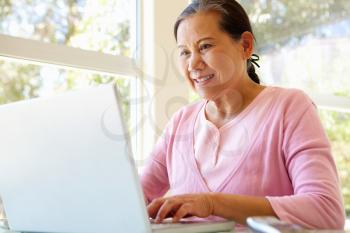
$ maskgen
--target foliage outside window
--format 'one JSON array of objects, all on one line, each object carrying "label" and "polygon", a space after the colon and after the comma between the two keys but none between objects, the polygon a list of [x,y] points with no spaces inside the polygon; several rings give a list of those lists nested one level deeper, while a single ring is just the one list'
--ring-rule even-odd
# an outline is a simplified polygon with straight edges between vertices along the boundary
[{"label": "foliage outside window", "polygon": [[129,125],[130,110],[129,107],[129,96],[130,84],[132,77],[112,76],[93,73],[86,71],[71,70],[61,69],[50,66],[40,66],[7,61],[0,58],[0,104],[4,104],[21,100],[44,96],[52,95],[70,90],[72,90],[94,86],[101,84],[116,83],[122,100],[122,108],[124,117],[127,121],[127,125]]},{"label": "foliage outside window", "polygon": [[23,38],[33,39],[45,42],[60,44],[64,44],[69,46],[83,49],[103,52],[116,55],[131,56],[130,23],[136,9],[132,9],[133,1],[121,0],[39,0],[4,0],[0,2],[0,33]]},{"label": "foliage outside window", "polygon": [[[130,39],[136,35],[131,35],[130,23],[136,9],[131,8],[133,1],[121,0],[112,0],[108,1],[100,0],[93,1],[87,0],[6,0],[0,2],[0,33],[13,36],[37,40],[49,43],[62,44],[72,47],[128,57],[132,56],[131,52],[132,46]],[[31,98],[104,83],[117,82],[121,95],[123,103],[124,118],[129,119],[130,112],[129,107],[130,77],[110,76],[83,71],[60,69],[47,65],[38,65],[24,64],[23,61],[17,62],[0,59],[0,104]]]}]

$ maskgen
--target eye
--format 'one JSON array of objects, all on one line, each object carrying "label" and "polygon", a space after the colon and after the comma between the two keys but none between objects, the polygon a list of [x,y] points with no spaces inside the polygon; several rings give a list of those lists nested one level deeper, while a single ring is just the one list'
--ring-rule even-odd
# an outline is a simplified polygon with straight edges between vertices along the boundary
[{"label": "eye", "polygon": [[180,56],[186,56],[190,54],[191,53],[187,50],[181,50],[180,52]]},{"label": "eye", "polygon": [[206,50],[212,47],[212,45],[210,44],[202,44],[201,46],[200,44],[199,50],[202,51]]}]

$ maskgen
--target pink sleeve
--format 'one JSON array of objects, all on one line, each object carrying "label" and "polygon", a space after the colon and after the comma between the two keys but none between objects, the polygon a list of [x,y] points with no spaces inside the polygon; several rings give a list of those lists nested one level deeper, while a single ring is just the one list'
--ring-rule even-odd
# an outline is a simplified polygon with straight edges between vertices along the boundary
[{"label": "pink sleeve", "polygon": [[153,149],[153,150],[142,171],[140,179],[144,194],[148,203],[154,199],[162,196],[168,191],[169,187],[169,182],[167,169],[166,165],[166,161],[167,143],[168,139],[167,135],[170,127],[166,127],[164,132],[157,142]]},{"label": "pink sleeve", "polygon": [[291,102],[285,112],[284,122],[283,149],[286,167],[288,170],[290,179],[294,188],[294,195],[290,196],[276,197],[267,197],[279,218],[288,222],[296,223],[308,228],[329,229],[343,229],[345,220],[345,216],[336,168],[331,152],[330,144],[320,122],[316,109],[310,99],[303,94],[298,94]]}]

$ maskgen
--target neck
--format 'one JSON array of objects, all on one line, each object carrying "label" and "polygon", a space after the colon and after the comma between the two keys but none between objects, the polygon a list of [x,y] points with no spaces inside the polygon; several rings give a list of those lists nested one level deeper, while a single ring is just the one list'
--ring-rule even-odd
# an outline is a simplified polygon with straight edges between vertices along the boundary
[{"label": "neck", "polygon": [[245,109],[264,88],[264,87],[256,83],[249,79],[245,79],[245,80],[242,84],[237,86],[234,88],[229,88],[217,98],[209,101],[206,108],[206,115],[209,120],[218,121],[226,121],[232,119]]}]

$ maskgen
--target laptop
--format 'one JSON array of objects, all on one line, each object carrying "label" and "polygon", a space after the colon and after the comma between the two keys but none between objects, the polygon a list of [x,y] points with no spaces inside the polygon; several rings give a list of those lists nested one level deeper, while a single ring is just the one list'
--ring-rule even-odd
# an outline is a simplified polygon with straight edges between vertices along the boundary
[{"label": "laptop", "polygon": [[59,95],[22,101],[0,106],[0,192],[8,221],[9,228],[14,231],[26,232],[88,233],[145,232],[212,232],[232,230],[234,225],[233,221],[212,223],[176,224],[166,224],[153,230],[149,220],[143,195],[136,168],[131,153],[127,131],[122,119],[120,102],[115,85],[102,85],[97,87],[64,93]]}]

